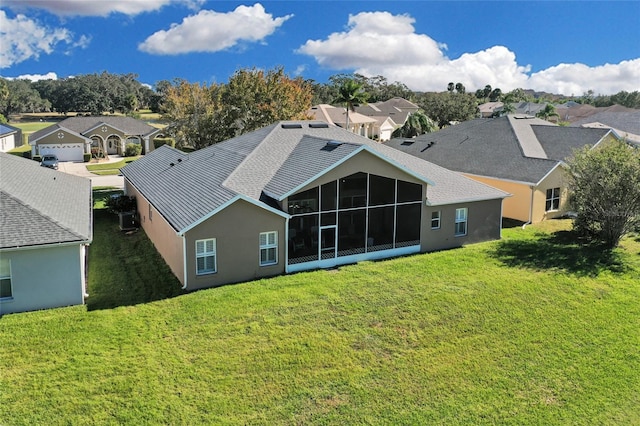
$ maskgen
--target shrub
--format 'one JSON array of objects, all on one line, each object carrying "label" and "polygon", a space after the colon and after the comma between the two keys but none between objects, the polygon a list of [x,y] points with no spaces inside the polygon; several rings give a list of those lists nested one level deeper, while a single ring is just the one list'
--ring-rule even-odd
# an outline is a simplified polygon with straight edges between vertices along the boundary
[{"label": "shrub", "polygon": [[135,144],[131,143],[126,145],[125,150],[125,155],[126,157],[137,156],[141,154],[142,150],[142,146],[138,144]]},{"label": "shrub", "polygon": [[155,138],[153,142],[154,144],[154,148],[156,149],[160,147],[160,146],[167,145],[172,146],[170,147],[175,148],[175,140],[172,138]]},{"label": "shrub", "polygon": [[105,203],[106,208],[111,212],[117,214],[124,212],[135,212],[137,207],[135,197],[131,196],[121,195],[116,195],[109,198]]},{"label": "shrub", "polygon": [[86,162],[90,162],[92,155],[91,153],[84,153],[83,156],[83,161]]},{"label": "shrub", "polygon": [[37,162],[41,162],[42,158],[40,155],[34,155],[32,158],[33,160]]}]

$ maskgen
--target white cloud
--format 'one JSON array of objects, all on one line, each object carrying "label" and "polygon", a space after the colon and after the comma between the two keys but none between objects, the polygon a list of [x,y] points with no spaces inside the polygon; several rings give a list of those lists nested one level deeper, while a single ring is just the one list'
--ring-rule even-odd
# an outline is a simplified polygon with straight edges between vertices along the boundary
[{"label": "white cloud", "polygon": [[562,64],[531,74],[531,66],[518,64],[515,53],[503,46],[494,46],[478,52],[466,53],[455,59],[446,56],[447,45],[436,41],[424,34],[417,34],[413,25],[414,19],[407,15],[393,15],[387,12],[366,12],[349,16],[347,31],[333,33],[323,40],[309,40],[296,51],[314,57],[318,64],[331,69],[350,70],[368,76],[384,75],[389,81],[398,81],[417,91],[444,91],[449,82],[462,82],[470,92],[489,84],[507,91],[517,88],[531,89],[569,95],[574,94],[578,95],[590,90],[603,94],[611,94],[623,90],[631,91],[637,90],[640,79],[640,59],[596,67],[590,67],[580,64]]},{"label": "white cloud", "polygon": [[203,4],[205,0],[2,0],[2,4],[18,11],[31,8],[43,9],[59,16],[107,16],[112,13],[120,13],[128,15],[136,15],[145,12],[157,10],[171,3],[180,3],[192,8],[196,8]]},{"label": "white cloud", "polygon": [[0,68],[6,68],[29,59],[38,59],[41,54],[50,54],[58,44],[64,43],[72,47],[87,47],[88,39],[82,35],[78,41],[74,41],[73,33],[65,28],[50,28],[42,26],[37,22],[19,14],[14,18],[8,18],[4,10],[0,10],[0,44],[2,48],[0,52]]},{"label": "white cloud", "polygon": [[266,13],[264,7],[258,3],[253,6],[239,6],[234,11],[227,13],[220,13],[210,10],[204,10],[195,15],[184,18],[181,24],[173,24],[170,29],[158,31],[150,36],[138,46],[139,50],[149,53],[169,55],[196,52],[216,52],[233,47],[244,41],[251,42],[259,42],[272,33],[293,15],[288,15],[283,17],[273,18],[271,14]]},{"label": "white cloud", "polygon": [[56,80],[59,78],[55,72],[50,72],[46,74],[28,74],[20,75],[16,77],[2,77],[8,80],[29,80],[33,82],[44,80]]}]

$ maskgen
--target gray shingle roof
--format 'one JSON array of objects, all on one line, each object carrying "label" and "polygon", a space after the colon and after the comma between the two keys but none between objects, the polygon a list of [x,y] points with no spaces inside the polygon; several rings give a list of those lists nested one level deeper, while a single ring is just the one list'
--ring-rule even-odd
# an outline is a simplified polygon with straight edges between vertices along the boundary
[{"label": "gray shingle roof", "polygon": [[627,132],[636,135],[640,135],[640,110],[626,111],[608,111],[598,112],[588,117],[576,121],[571,124],[572,127],[578,127],[589,123],[598,122],[623,132]]},{"label": "gray shingle roof", "polygon": [[2,226],[0,234],[0,248],[10,248],[74,242],[90,242],[92,238],[92,226],[91,183],[89,179],[70,175],[42,167],[36,162],[11,155],[0,153],[0,222]]},{"label": "gray shingle roof", "polygon": [[[335,126],[317,122],[303,121],[299,122],[280,122],[189,154],[164,146],[121,169],[124,175],[158,210],[177,231],[183,230],[212,212],[237,196],[244,196],[260,203],[264,192],[282,195],[364,146],[386,160],[427,181],[435,182],[435,186],[428,188],[428,199],[431,204],[446,204],[506,197],[506,193],[466,178],[459,174],[383,145]],[[317,152],[329,140],[343,142],[336,150]]]},{"label": "gray shingle roof", "polygon": [[59,128],[63,128],[82,135],[86,132],[104,123],[109,125],[123,132],[128,135],[145,136],[159,130],[144,122],[130,117],[120,116],[90,116],[88,117],[71,117],[33,133],[29,138],[31,141],[36,140],[50,133],[54,130]]},{"label": "gray shingle roof", "polygon": [[581,129],[597,131],[576,132],[566,127],[553,126],[538,119],[527,120],[545,153],[547,158],[532,158],[526,157],[508,117],[502,117],[491,119],[476,119],[460,123],[437,132],[425,134],[411,140],[413,144],[403,145],[406,139],[397,138],[385,143],[386,145],[458,172],[522,182],[536,184],[569,155],[576,146],[597,143],[604,135],[601,129]]}]

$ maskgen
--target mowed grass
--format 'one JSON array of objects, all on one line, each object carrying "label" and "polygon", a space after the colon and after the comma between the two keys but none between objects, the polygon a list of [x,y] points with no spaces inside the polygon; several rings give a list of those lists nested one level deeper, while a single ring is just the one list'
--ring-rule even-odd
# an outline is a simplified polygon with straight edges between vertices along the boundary
[{"label": "mowed grass", "polygon": [[[505,230],[503,241],[473,245],[459,249],[297,274],[202,291],[156,302],[92,310],[76,307],[0,317],[0,424],[263,424],[474,424],[550,425],[583,424],[640,425],[640,239],[626,238],[621,248],[609,253],[576,244],[567,231],[568,222],[554,221],[538,226]],[[90,262],[112,262],[113,291],[160,279],[146,265],[108,257],[115,253],[97,248],[106,237],[115,250],[125,250],[120,232],[97,229]],[[146,258],[149,247],[141,244],[128,251],[161,269],[163,262]]]},{"label": "mowed grass", "polygon": [[99,175],[116,175],[120,173],[120,169],[130,163],[136,160],[142,156],[136,156],[134,157],[128,157],[123,159],[119,161],[103,163],[94,164],[90,164],[86,166],[88,171],[94,174]]}]

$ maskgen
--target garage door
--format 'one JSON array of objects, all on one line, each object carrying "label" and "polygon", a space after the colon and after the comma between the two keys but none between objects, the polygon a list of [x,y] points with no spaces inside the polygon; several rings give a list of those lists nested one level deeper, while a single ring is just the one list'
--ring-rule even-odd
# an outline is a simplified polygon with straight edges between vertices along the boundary
[{"label": "garage door", "polygon": [[58,157],[59,161],[83,161],[83,143],[78,143],[76,144],[45,144],[39,145],[39,155],[54,154]]}]

